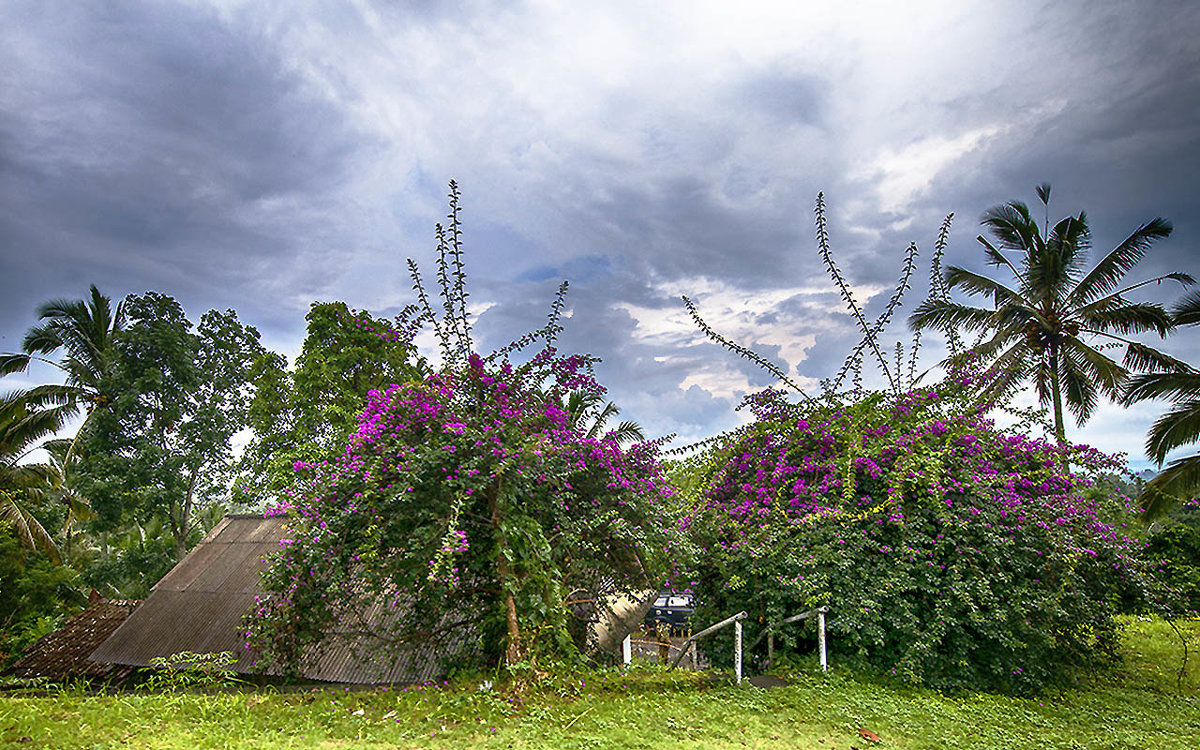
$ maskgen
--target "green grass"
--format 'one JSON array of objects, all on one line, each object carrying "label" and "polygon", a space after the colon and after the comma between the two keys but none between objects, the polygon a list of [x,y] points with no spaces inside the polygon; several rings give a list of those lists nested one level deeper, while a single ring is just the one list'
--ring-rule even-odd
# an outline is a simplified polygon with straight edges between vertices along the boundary
[{"label": "green grass", "polygon": [[883,748],[1200,748],[1200,620],[1179,625],[1189,642],[1189,669],[1181,681],[1176,678],[1183,648],[1168,623],[1132,620],[1125,635],[1126,658],[1120,665],[1080,676],[1080,687],[1030,699],[981,694],[950,696],[931,691],[860,679],[839,672],[798,674],[790,687],[766,690],[653,669],[595,672],[564,678],[517,697],[468,686],[351,691],[325,688],[309,693],[235,692],[212,694],[130,692],[100,696],[69,688],[47,696],[0,696],[0,748],[367,748],[399,747],[444,748],[817,748],[823,750],[872,747],[856,731],[863,727],[881,736]]}]

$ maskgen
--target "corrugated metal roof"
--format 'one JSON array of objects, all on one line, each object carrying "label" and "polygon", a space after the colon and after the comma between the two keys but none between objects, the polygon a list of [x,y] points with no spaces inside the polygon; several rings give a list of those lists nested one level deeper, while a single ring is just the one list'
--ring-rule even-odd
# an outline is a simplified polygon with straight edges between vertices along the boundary
[{"label": "corrugated metal roof", "polygon": [[[272,564],[280,549],[279,542],[286,534],[283,518],[233,514],[222,520],[203,541],[154,586],[148,600],[90,656],[94,661],[135,666],[149,666],[151,659],[188,651],[199,653],[232,652],[236,659],[235,671],[254,672],[258,654],[245,646],[243,618],[253,610],[256,596],[261,596],[260,573]],[[474,662],[479,652],[479,632],[474,628],[453,628],[441,638],[400,645],[343,626],[326,637],[320,650],[305,655],[300,672],[309,679],[357,683],[423,682],[445,675],[447,660]],[[381,603],[363,603],[346,619],[366,627],[354,629],[370,632],[403,615],[403,608],[384,608]],[[433,631],[441,630],[454,619],[446,612]]]},{"label": "corrugated metal roof", "polygon": [[41,638],[26,650],[24,655],[7,671],[19,677],[50,677],[56,679],[72,677],[117,677],[122,670],[111,665],[89,661],[87,657],[122,624],[139,603],[135,600],[107,600],[101,599],[68,620],[60,629]]}]

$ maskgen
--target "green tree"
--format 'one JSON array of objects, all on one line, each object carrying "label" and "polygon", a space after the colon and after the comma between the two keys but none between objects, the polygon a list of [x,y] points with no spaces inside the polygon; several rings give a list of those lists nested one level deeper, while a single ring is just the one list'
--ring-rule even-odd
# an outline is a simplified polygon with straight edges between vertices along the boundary
[{"label": "green tree", "polygon": [[164,518],[174,540],[177,560],[186,553],[197,509],[219,501],[227,493],[233,435],[246,426],[249,397],[248,377],[251,364],[265,352],[253,327],[243,325],[232,310],[206,312],[195,329],[176,300],[158,292],[128,297],[124,303],[129,325],[114,337],[112,373],[102,381],[100,392],[114,394],[107,408],[97,413],[96,426],[89,438],[86,493],[92,500],[100,530],[114,530],[127,521],[143,523],[158,515]]},{"label": "green tree", "polygon": [[393,329],[404,330],[407,326],[405,313],[391,321],[374,317],[364,311],[351,310],[342,302],[313,303],[307,316],[307,334],[293,372],[288,370],[284,357],[268,351],[255,360],[249,375],[255,391],[248,409],[248,424],[255,434],[241,457],[235,488],[238,501],[250,505],[279,500],[295,480],[294,463],[313,463],[332,458],[343,448],[372,392],[394,385],[421,381],[429,371],[409,340],[389,334]]},{"label": "green tree", "polygon": [[61,476],[54,464],[22,462],[41,441],[61,428],[70,410],[68,406],[61,404],[53,405],[56,395],[43,390],[19,391],[0,396],[0,523],[5,523],[23,546],[42,551],[56,564],[61,563],[61,555],[52,537],[34,512],[34,508],[44,505]]},{"label": "green tree", "polygon": [[[1049,185],[1038,185],[1037,196],[1048,212],[1042,229],[1024,202],[1014,201],[988,209],[980,219],[993,238],[979,237],[988,265],[1007,270],[1013,279],[1007,283],[958,266],[949,266],[944,279],[949,288],[992,298],[993,308],[974,307],[942,298],[931,298],[918,307],[908,321],[913,328],[976,332],[988,337],[955,359],[977,358],[997,374],[982,396],[988,400],[1009,392],[1022,382],[1032,379],[1040,403],[1052,407],[1057,442],[1065,444],[1064,403],[1081,425],[1094,411],[1100,394],[1118,399],[1131,371],[1178,368],[1179,363],[1158,350],[1131,339],[1131,335],[1148,332],[1164,337],[1173,326],[1167,311],[1158,303],[1132,302],[1126,296],[1135,289],[1170,279],[1189,285],[1195,282],[1187,273],[1172,273],[1123,287],[1122,280],[1155,241],[1170,236],[1172,224],[1159,217],[1146,222],[1089,269],[1085,269],[1092,238],[1085,213],[1064,218],[1051,228],[1048,220]],[[1120,364],[1104,352],[1111,345],[1125,350]]]},{"label": "green tree", "polygon": [[168,573],[177,561],[175,541],[163,515],[156,515],[143,522],[126,523],[105,538],[106,554],[95,555],[84,565],[78,565],[85,586],[96,589],[111,597],[127,599],[142,599],[149,595],[151,588]]},{"label": "green tree", "polygon": [[[85,419],[63,460],[64,470],[72,463],[80,441],[90,426],[92,415],[110,399],[102,389],[102,382],[111,369],[113,340],[125,323],[124,303],[118,303],[114,309],[110,298],[102,294],[95,285],[91,285],[89,300],[54,299],[44,304],[38,310],[39,323],[28,331],[23,342],[23,353],[0,355],[0,373],[24,372],[34,359],[47,362],[64,371],[67,381],[60,387],[46,386],[45,393],[55,395],[68,404],[72,413],[79,409],[84,411]],[[56,361],[45,358],[62,350],[63,357]]]},{"label": "green tree", "polygon": [[[1161,468],[1169,452],[1175,449],[1200,442],[1200,371],[1189,365],[1166,371],[1141,374],[1131,379],[1122,400],[1128,404],[1147,399],[1168,398],[1174,403],[1173,408],[1158,419],[1151,428],[1147,436],[1146,453]],[[1200,453],[1177,459],[1145,486],[1139,497],[1139,501],[1148,518],[1158,518],[1182,500],[1188,500],[1200,494]],[[1194,292],[1183,298],[1172,310],[1175,325],[1200,325],[1200,293]]]}]

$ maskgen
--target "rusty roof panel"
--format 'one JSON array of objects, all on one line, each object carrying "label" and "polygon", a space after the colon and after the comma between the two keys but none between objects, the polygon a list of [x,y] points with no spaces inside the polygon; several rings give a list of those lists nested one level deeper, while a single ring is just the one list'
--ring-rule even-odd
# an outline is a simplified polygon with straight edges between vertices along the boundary
[{"label": "rusty roof panel", "polygon": [[82,676],[87,677],[115,677],[121,672],[109,664],[101,664],[87,660],[88,655],[121,625],[138,604],[136,600],[107,600],[101,599],[68,620],[60,629],[41,638],[26,650],[24,654],[7,672],[17,676],[29,678],[42,676],[57,679]]},{"label": "rusty roof panel", "polygon": [[210,542],[202,542],[181,561],[177,564],[161,579],[152,588],[152,592],[161,589],[178,591],[187,589],[204,572],[214,559],[222,555],[228,545],[219,544]]},{"label": "rusty roof panel", "polygon": [[213,557],[191,584],[186,587],[187,591],[213,592],[226,590],[226,582],[235,572],[250,566],[257,566],[261,556],[258,543],[235,543],[224,545],[219,541],[211,544],[215,547],[224,547],[217,556]]},{"label": "rusty roof panel", "polygon": [[149,666],[152,659],[189,651],[197,653],[231,652],[238,661],[237,670],[249,672],[253,656],[245,646],[244,629],[241,625],[242,617],[254,607],[254,596],[246,594],[229,595],[223,592],[164,591],[153,592],[154,606],[138,610],[91,655],[91,660],[134,666]]}]

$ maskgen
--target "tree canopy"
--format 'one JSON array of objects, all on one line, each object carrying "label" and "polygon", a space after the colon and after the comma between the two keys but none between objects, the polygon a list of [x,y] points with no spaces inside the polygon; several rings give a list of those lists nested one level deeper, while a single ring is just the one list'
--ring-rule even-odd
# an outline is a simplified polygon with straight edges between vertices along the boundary
[{"label": "tree canopy", "polygon": [[248,424],[255,433],[240,462],[234,490],[240,503],[259,507],[279,500],[295,480],[295,462],[315,463],[336,457],[356,427],[371,391],[386,389],[389,385],[419,381],[429,372],[409,339],[385,332],[407,330],[409,325],[402,316],[392,321],[377,319],[365,311],[351,310],[342,302],[313,303],[307,315],[307,334],[294,370],[288,370],[284,358],[273,352],[262,353],[253,364],[248,375],[255,391],[248,408]]},{"label": "tree canopy", "polygon": [[145,522],[156,515],[164,518],[174,539],[176,560],[186,553],[197,507],[225,497],[231,456],[231,437],[247,424],[249,367],[263,352],[256,329],[242,324],[232,310],[206,312],[194,327],[177,301],[155,291],[126,299],[127,327],[114,337],[112,370],[101,386],[112,397],[106,409],[96,414],[96,427],[88,439],[88,459],[80,490],[91,499],[98,516],[97,529],[115,531],[123,522]]}]

